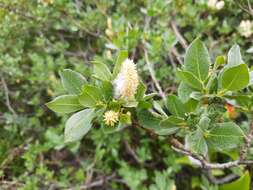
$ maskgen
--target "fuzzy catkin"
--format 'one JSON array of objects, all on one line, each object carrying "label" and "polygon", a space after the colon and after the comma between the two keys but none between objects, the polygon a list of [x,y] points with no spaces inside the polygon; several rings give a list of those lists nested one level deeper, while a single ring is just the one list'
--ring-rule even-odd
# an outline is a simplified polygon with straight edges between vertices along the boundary
[{"label": "fuzzy catkin", "polygon": [[113,126],[118,122],[119,118],[119,113],[112,110],[107,111],[105,112],[103,117],[104,119],[105,124],[108,126]]},{"label": "fuzzy catkin", "polygon": [[122,63],[120,71],[117,76],[115,80],[113,81],[114,87],[114,94],[115,98],[121,98],[128,99],[134,97],[135,93],[136,93],[139,82],[138,75],[137,71],[136,66],[132,60],[128,59],[127,59]]}]

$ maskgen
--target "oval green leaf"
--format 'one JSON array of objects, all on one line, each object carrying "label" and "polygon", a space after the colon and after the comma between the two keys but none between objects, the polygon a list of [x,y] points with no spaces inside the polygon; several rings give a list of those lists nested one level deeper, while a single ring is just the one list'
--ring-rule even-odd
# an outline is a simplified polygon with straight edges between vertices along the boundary
[{"label": "oval green leaf", "polygon": [[177,96],[173,95],[169,95],[167,98],[167,105],[166,105],[170,113],[176,116],[180,117],[184,117],[185,115],[186,110],[183,104],[179,99]]},{"label": "oval green leaf", "polygon": [[243,132],[239,126],[232,122],[227,122],[225,123],[221,123],[216,126],[211,130],[207,136],[207,141],[209,146],[216,150],[225,150],[232,149],[238,146],[242,141],[244,137],[244,133]]},{"label": "oval green leaf", "polygon": [[82,87],[86,80],[80,73],[73,71],[70,69],[66,69],[61,72],[60,73],[61,81],[64,88],[68,93],[73,94],[79,95],[82,91]]},{"label": "oval green leaf", "polygon": [[203,43],[198,38],[194,40],[187,49],[186,52],[184,63],[184,70],[189,72],[191,73],[201,81],[203,81],[207,78],[209,70],[209,66],[211,62],[209,54],[207,49]]},{"label": "oval green leaf", "polygon": [[90,129],[92,125],[92,123],[91,122],[95,115],[93,109],[86,109],[74,114],[67,120],[64,133],[64,139],[65,143],[68,142],[72,142],[80,140]]},{"label": "oval green leaf", "polygon": [[80,104],[84,106],[85,107],[90,107],[90,108],[94,107],[99,103],[101,103],[103,98],[101,93],[100,89],[94,86],[90,85],[84,85],[82,94],[80,95],[79,96],[79,100]]},{"label": "oval green leaf", "polygon": [[92,62],[94,63],[94,73],[96,77],[97,78],[104,81],[110,81],[112,77],[112,75],[108,67],[104,63],[97,61]]},{"label": "oval green leaf", "polygon": [[246,64],[242,64],[235,66],[226,68],[222,73],[221,79],[221,83],[223,91],[231,90],[232,91],[236,91],[246,88],[249,83],[249,73],[248,68]]},{"label": "oval green leaf", "polygon": [[50,108],[52,111],[60,113],[71,113],[79,110],[83,108],[83,106],[79,103],[78,98],[78,96],[74,95],[64,95],[60,96],[51,101],[46,104],[48,108]]},{"label": "oval green leaf", "polygon": [[189,86],[194,89],[198,90],[202,90],[203,89],[203,85],[202,82],[191,73],[187,71],[177,70],[177,76],[184,82]]}]

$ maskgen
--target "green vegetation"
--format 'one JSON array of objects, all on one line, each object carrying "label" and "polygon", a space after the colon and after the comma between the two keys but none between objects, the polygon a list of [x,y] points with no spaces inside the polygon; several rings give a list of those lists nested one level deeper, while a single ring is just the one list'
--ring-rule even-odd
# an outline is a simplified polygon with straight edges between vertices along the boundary
[{"label": "green vegetation", "polygon": [[[252,182],[252,166],[244,163],[253,161],[253,150],[250,146],[253,134],[251,129],[253,96],[251,67],[253,47],[252,42],[253,24],[251,20],[253,14],[250,1],[244,0],[237,1],[173,0],[136,1],[128,0],[117,1],[103,0],[41,0],[37,1],[15,0],[0,0],[0,169],[0,189],[34,190],[39,189],[65,189],[180,190],[249,190]],[[136,68],[129,59],[125,66],[126,58],[133,60]],[[124,80],[122,87],[122,76]]]}]

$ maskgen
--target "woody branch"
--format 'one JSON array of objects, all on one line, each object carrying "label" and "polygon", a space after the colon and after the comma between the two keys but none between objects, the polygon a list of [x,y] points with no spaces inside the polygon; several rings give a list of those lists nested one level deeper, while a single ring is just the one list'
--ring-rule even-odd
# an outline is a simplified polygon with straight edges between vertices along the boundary
[{"label": "woody branch", "polygon": [[201,167],[207,169],[222,169],[235,167],[241,165],[246,165],[253,164],[253,160],[246,160],[247,155],[253,139],[253,121],[250,126],[249,134],[245,136],[245,143],[242,148],[240,152],[239,157],[237,160],[224,163],[211,163],[203,156],[192,152],[191,150],[184,148],[183,144],[181,143],[176,139],[175,138],[171,139],[170,143],[172,144],[172,149],[173,149],[177,152],[191,157],[197,160],[201,163]]}]

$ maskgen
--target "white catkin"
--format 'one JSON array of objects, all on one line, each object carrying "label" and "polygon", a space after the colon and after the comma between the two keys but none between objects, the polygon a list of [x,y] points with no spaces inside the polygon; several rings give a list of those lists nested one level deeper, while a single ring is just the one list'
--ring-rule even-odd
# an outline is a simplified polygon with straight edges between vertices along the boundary
[{"label": "white catkin", "polygon": [[135,94],[136,93],[139,82],[138,75],[137,71],[136,66],[132,60],[128,59],[127,59],[122,63],[120,71],[117,76],[113,82],[114,88],[114,97],[118,99],[119,98],[123,98],[127,99],[132,98]]}]

